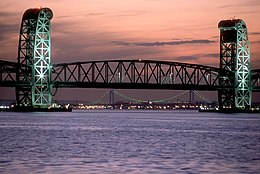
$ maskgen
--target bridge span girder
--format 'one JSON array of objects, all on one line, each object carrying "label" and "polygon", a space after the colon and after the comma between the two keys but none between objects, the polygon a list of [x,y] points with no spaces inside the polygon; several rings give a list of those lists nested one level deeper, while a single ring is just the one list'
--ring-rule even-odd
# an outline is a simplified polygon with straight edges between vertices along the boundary
[{"label": "bridge span girder", "polygon": [[[219,80],[204,81],[208,78],[199,78],[201,79],[196,81],[201,83],[191,83],[195,81],[187,78],[188,76],[194,78],[195,71],[202,71],[198,74],[205,75],[204,70],[199,70],[200,65],[189,64],[174,62],[151,61],[147,60],[123,60],[117,61],[114,60],[110,61],[81,62],[74,63],[64,64],[59,64],[53,65],[52,72],[52,79],[57,79],[51,81],[51,85],[55,88],[105,88],[128,89],[158,89],[181,90],[204,90],[213,91],[221,89],[225,89],[227,90],[232,88],[232,86],[222,86],[218,84]],[[18,69],[26,70],[24,64],[20,69],[18,63],[0,60],[0,87],[29,87],[32,85],[27,82],[20,82],[16,81],[16,74]],[[142,83],[143,81],[142,77],[145,77],[140,73],[143,71],[142,68],[146,66],[141,64],[144,62],[154,64],[157,64],[157,69],[161,63],[165,64],[168,66],[178,66],[175,69],[177,74],[178,80],[174,81],[173,78],[173,73],[171,78],[166,78],[161,75],[162,80],[154,81],[159,78],[151,77],[155,75],[148,74],[150,83]],[[137,74],[141,76],[140,78],[132,78],[132,80],[129,78],[122,78],[121,84],[119,83],[118,72],[115,72],[115,68],[118,66],[119,62],[125,67],[128,66],[134,66],[134,62],[139,63],[139,69],[134,68]],[[252,70],[251,84],[253,91],[260,91],[260,69],[257,70]],[[108,77],[104,78],[101,77],[102,71],[107,68],[102,68],[103,64],[105,66],[112,66],[107,69],[113,72],[113,78],[110,74],[110,80],[109,82],[102,79],[109,79]],[[218,68],[211,67],[207,67],[205,71],[209,72],[213,72],[215,78],[217,79],[220,77]],[[193,75],[184,75],[184,77],[181,76],[181,71],[193,74]],[[91,71],[98,72],[96,76],[92,77]],[[188,69],[184,70],[180,70],[179,68],[183,68],[187,65]],[[162,69],[162,74],[169,74],[169,72],[167,73]],[[154,65],[150,65],[149,67],[155,66]],[[188,83],[181,83],[186,81]],[[92,81],[89,79],[95,79]],[[158,83],[160,81],[163,83]],[[209,75],[205,77],[209,77]],[[83,73],[88,72],[90,73]]]},{"label": "bridge span girder", "polygon": [[[219,87],[218,83],[219,73],[218,74],[219,69],[217,68],[193,64],[189,64],[173,62],[141,60],[113,60],[111,61],[103,61],[81,62],[66,64],[61,64],[53,65],[53,76],[54,86],[65,87],[101,87],[114,88],[147,89],[190,89],[211,90],[215,90]],[[230,86],[226,86],[227,89]]]},{"label": "bridge span girder", "polygon": [[[80,65],[89,63],[93,64],[97,63],[102,66],[102,61],[98,62],[85,62],[79,63],[81,62],[66,64],[55,64],[53,70],[52,79],[60,79],[57,81],[51,81],[51,84],[55,89],[56,87],[65,88],[69,87],[74,88],[96,88],[94,87],[101,88],[103,87],[108,88],[121,88],[125,89],[129,87],[131,89],[140,89],[145,88],[145,84],[141,83],[140,79],[137,81],[140,83],[128,83],[127,81],[123,81],[118,84],[116,80],[109,83],[103,83],[96,78],[96,82],[92,82],[82,79],[83,76],[79,77],[75,72],[79,72],[78,67],[84,68],[84,65]],[[23,83],[16,80],[16,74],[19,69],[26,70],[25,65],[19,68],[19,64],[14,62],[0,60],[0,87],[16,87],[20,86],[29,87],[32,85],[30,83],[26,82]],[[184,89],[191,90],[191,89],[198,90],[210,90],[227,89],[232,88],[228,86],[224,87],[218,84],[218,81],[214,81],[215,85],[204,85],[188,83],[187,85],[183,84],[171,83],[169,81],[162,84],[156,83],[147,84],[147,89],[156,89],[154,88],[163,89],[171,89],[180,90]],[[252,70],[251,84],[253,91],[259,91],[260,87],[260,69]],[[184,63],[168,62],[162,62],[168,64],[175,64],[184,66]],[[119,63],[116,61],[103,61],[109,64],[114,62],[115,64]],[[67,80],[63,82],[64,74],[66,74]],[[145,62],[149,62],[149,60],[142,60]],[[215,70],[219,69],[213,67],[214,71]],[[156,63],[156,61],[151,61],[152,63]],[[122,59],[121,63],[125,63]],[[73,76],[73,68],[75,73]],[[201,65],[194,65],[199,67]],[[131,61],[125,61],[128,63]],[[90,73],[89,76],[93,76]],[[79,81],[80,78],[83,81]],[[138,86],[133,86],[136,84]],[[97,67],[97,65],[93,67]],[[157,62],[160,63],[161,61]],[[177,71],[180,72],[180,70]],[[219,75],[216,76],[219,77]]]}]

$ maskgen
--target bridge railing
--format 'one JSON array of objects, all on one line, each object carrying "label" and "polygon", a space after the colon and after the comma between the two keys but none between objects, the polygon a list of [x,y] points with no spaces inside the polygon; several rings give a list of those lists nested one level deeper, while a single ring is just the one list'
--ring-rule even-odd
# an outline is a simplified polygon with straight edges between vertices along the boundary
[{"label": "bridge railing", "polygon": [[139,60],[114,60],[112,61],[103,61],[81,62],[66,64],[59,64],[53,65],[52,80],[54,83],[54,87],[87,87],[91,88],[95,87],[128,88],[169,89],[186,89],[209,90],[215,90],[219,88],[219,69],[212,67],[199,65],[174,62]]}]

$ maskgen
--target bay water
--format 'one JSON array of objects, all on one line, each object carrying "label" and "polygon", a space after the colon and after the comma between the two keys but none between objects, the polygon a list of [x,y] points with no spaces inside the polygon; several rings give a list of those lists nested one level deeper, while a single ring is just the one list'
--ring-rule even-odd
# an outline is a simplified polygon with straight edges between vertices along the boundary
[{"label": "bay water", "polygon": [[0,173],[76,173],[104,174],[125,173],[135,174],[154,173],[183,173],[187,174],[198,173],[260,173],[260,114],[236,114],[202,113],[196,111],[176,110],[172,111],[142,110],[74,110],[70,113],[57,112],[47,113],[26,113],[0,112]]}]

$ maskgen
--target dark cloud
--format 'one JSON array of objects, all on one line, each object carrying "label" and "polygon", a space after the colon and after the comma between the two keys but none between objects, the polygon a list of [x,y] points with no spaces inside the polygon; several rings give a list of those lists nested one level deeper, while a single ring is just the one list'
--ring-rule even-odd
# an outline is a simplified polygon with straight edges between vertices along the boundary
[{"label": "dark cloud", "polygon": [[242,11],[238,10],[240,11],[234,12],[233,11],[224,13],[225,14],[229,14],[229,15],[234,17],[232,18],[236,18],[237,17],[233,15],[236,14],[241,14],[239,15],[244,14],[254,14],[259,12],[257,11]]},{"label": "dark cloud", "polygon": [[12,35],[14,34],[18,35],[19,34],[20,20],[18,24],[17,21],[17,17],[18,13],[14,12],[0,11],[0,41],[3,41],[8,38]]},{"label": "dark cloud", "polygon": [[21,14],[14,12],[0,11],[0,19],[3,18],[9,17],[7,18],[13,17]]},{"label": "dark cloud", "polygon": [[176,41],[185,40],[193,40],[195,38],[173,38],[172,40]]},{"label": "dark cloud", "polygon": [[77,17],[81,17],[79,16],[87,17],[96,16],[105,15],[108,13],[101,12],[103,13],[99,12],[101,13],[96,12],[98,13],[93,13],[79,14],[68,15],[60,16],[55,16],[55,18],[70,18],[74,17],[72,18]]},{"label": "dark cloud", "polygon": [[249,35],[260,35],[260,32],[249,32]]},{"label": "dark cloud", "polygon": [[141,11],[135,10],[137,11],[130,11],[117,14],[113,15],[111,16],[113,17],[135,17],[143,14],[144,12],[145,14],[145,11]]},{"label": "dark cloud", "polygon": [[182,62],[191,61],[193,61],[199,59],[199,57],[197,56],[178,56],[180,57],[175,57],[174,60]]},{"label": "dark cloud", "polygon": [[0,16],[1,18],[5,17],[9,17],[9,16],[14,14],[7,12],[0,12]]},{"label": "dark cloud", "polygon": [[95,16],[106,15],[108,13],[100,12],[98,13],[88,13],[84,15],[86,16]]},{"label": "dark cloud", "polygon": [[19,30],[19,25],[15,24],[10,24],[0,23],[0,41],[2,41],[10,37],[10,35],[17,34],[18,36]]},{"label": "dark cloud", "polygon": [[176,58],[184,61],[188,60],[187,61],[193,60],[197,60],[201,58],[219,58],[219,54],[215,53],[210,53],[212,54],[197,54],[189,56],[181,56]]},{"label": "dark cloud", "polygon": [[133,17],[141,15],[146,12],[142,11],[134,10],[136,11],[126,11],[121,13],[117,13],[113,14],[114,13],[100,12],[84,13],[78,13],[74,14],[76,13],[70,15],[56,16],[54,17],[57,18],[61,19],[63,18],[67,18],[84,17],[93,17],[98,16],[109,15],[111,17],[129,17],[133,16]]},{"label": "dark cloud", "polygon": [[257,41],[252,41],[249,43],[254,44],[260,44],[260,40],[255,40]]},{"label": "dark cloud", "polygon": [[167,41],[169,42],[165,41],[161,42],[162,41],[150,42],[127,42],[117,41],[111,42],[111,43],[122,46],[148,46],[146,47],[155,46],[167,46],[176,45],[193,44],[206,44],[215,43],[216,41],[211,40],[195,39],[193,40],[187,40],[171,41]]},{"label": "dark cloud", "polygon": [[219,54],[214,53],[210,54],[198,54],[203,57],[214,58],[219,58]]},{"label": "dark cloud", "polygon": [[59,19],[64,18],[68,18],[80,16],[77,14],[74,15],[67,15],[59,16],[55,16],[55,18]]},{"label": "dark cloud", "polygon": [[6,32],[11,33],[15,33],[13,32],[17,33],[20,32],[16,29],[19,28],[19,25],[15,24],[10,24],[0,23],[0,25],[1,31],[0,29],[1,34],[4,33],[8,33]]},{"label": "dark cloud", "polygon": [[252,1],[248,1],[237,4],[233,3],[235,4],[231,4],[220,6],[219,7],[219,8],[223,8],[238,7],[242,7],[240,6],[247,7],[256,6],[260,6],[260,1],[258,0],[250,0]]},{"label": "dark cloud", "polygon": [[[199,61],[201,59],[207,58],[211,59],[214,58],[214,60],[219,58],[219,54],[215,53],[211,53],[209,54],[197,54],[186,56],[181,56],[169,58],[162,58],[162,60],[169,61],[187,62],[195,61]],[[204,62],[208,64],[206,65],[209,65],[208,62]]]}]

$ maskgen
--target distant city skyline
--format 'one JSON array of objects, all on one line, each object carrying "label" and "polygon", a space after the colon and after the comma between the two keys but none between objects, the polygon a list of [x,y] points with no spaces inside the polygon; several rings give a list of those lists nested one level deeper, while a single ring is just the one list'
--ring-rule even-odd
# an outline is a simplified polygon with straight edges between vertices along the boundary
[{"label": "distant city skyline", "polygon": [[[197,0],[194,1],[188,0],[79,0],[74,2],[67,0],[60,1],[46,0],[38,0],[34,1],[26,0],[22,1],[12,0],[2,0],[0,3],[0,45],[1,43],[0,56],[0,60],[17,61],[17,53],[20,25],[23,13],[29,8],[39,7],[38,6],[51,8],[54,14],[52,21],[51,35],[52,39],[52,63],[99,60],[124,59],[144,59],[174,61],[206,65],[218,67],[219,63],[219,31],[217,27],[219,21],[232,18],[239,18],[244,20],[247,24],[251,46],[251,57],[252,69],[260,68],[260,20],[260,1],[256,0],[221,0],[217,1]],[[69,89],[63,89],[58,91],[56,98],[61,99],[73,99],[94,100],[106,92],[106,89],[82,89],[73,91]],[[135,97],[154,98],[165,98],[171,94],[173,95],[178,93],[178,91],[154,91],[137,90],[125,92]],[[14,89],[6,88],[1,88],[0,98],[14,98]],[[209,92],[209,97],[215,98],[217,94]]]}]

